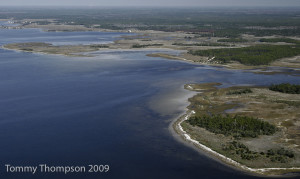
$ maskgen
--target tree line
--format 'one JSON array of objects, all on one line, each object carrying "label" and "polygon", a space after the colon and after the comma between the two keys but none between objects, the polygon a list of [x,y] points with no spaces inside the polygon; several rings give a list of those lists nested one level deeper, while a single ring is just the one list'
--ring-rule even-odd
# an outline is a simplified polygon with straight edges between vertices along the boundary
[{"label": "tree line", "polygon": [[203,116],[194,116],[190,117],[187,121],[190,125],[204,128],[211,132],[218,134],[223,134],[227,136],[232,136],[236,138],[245,137],[250,137],[254,138],[260,135],[270,135],[274,134],[277,130],[277,128],[273,125],[265,121],[256,118],[245,116],[231,116],[227,115],[225,116],[219,115],[215,115],[207,116],[209,115],[205,115]]},{"label": "tree line", "polygon": [[287,83],[284,83],[280,84],[274,84],[269,87],[270,90],[284,93],[295,94],[300,94],[300,85],[296,85]]},{"label": "tree line", "polygon": [[222,63],[228,63],[232,61],[237,61],[243,64],[248,65],[267,65],[276,60],[282,58],[295,56],[300,55],[300,46],[298,45],[258,45],[254,46],[239,48],[232,48],[220,49],[198,50],[190,50],[189,52],[190,54],[198,56],[215,57],[214,60],[216,60]]},{"label": "tree line", "polygon": [[232,151],[237,155],[239,155],[242,159],[249,160],[253,160],[259,157],[263,157],[268,158],[272,162],[276,162],[287,163],[289,160],[290,159],[295,157],[295,155],[293,151],[284,149],[285,148],[274,149],[270,149],[266,151],[268,152],[259,152],[250,150],[247,146],[241,143],[236,141],[231,141],[233,142],[228,142],[227,144],[223,145],[222,149],[225,151]]},{"label": "tree line", "polygon": [[252,93],[253,91],[249,88],[245,88],[247,89],[234,90],[230,90],[230,91],[225,94],[227,95],[239,95],[243,94]]},{"label": "tree line", "polygon": [[219,42],[226,42],[239,43],[248,42],[248,40],[247,39],[239,38],[231,38],[227,39],[220,39],[216,41]]}]

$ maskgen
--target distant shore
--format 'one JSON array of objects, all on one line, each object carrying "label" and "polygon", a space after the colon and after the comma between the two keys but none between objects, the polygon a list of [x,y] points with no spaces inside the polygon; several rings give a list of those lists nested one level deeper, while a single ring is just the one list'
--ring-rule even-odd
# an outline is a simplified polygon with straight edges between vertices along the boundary
[{"label": "distant shore", "polygon": [[[80,31],[90,31],[113,32],[126,32],[135,35],[123,35],[121,39],[114,41],[113,43],[96,45],[66,45],[56,46],[46,43],[35,44],[34,42],[30,43],[22,43],[8,44],[4,45],[4,48],[36,53],[55,54],[59,54],[69,56],[84,56],[80,53],[111,49],[130,49],[141,50],[153,48],[179,50],[183,52],[178,55],[173,55],[166,53],[147,54],[151,57],[158,57],[191,62],[199,64],[217,66],[234,69],[259,69],[264,70],[268,67],[277,67],[300,68],[300,56],[280,59],[275,61],[268,65],[245,65],[235,61],[229,63],[223,64],[208,57],[196,56],[188,53],[189,50],[203,50],[214,49],[235,48],[246,47],[259,44],[265,44],[261,42],[256,42],[265,37],[256,37],[249,35],[245,36],[246,41],[241,43],[223,42],[217,42],[222,38],[214,37],[195,37],[195,35],[184,32],[166,32],[150,30],[114,30],[98,28],[90,28],[79,25],[67,25],[50,23],[46,25],[38,25],[33,21],[32,23],[22,26],[22,28],[39,28],[45,31],[59,31],[63,32]],[[52,22],[51,18],[48,22]]]}]

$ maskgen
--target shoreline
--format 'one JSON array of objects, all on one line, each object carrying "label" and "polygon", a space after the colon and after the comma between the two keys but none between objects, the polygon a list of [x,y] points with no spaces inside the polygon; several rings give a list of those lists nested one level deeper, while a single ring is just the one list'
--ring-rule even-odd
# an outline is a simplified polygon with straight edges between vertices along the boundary
[{"label": "shoreline", "polygon": [[12,49],[4,47],[4,45],[0,46],[0,48],[8,51],[14,51],[18,53],[30,53],[38,55],[54,56],[59,56],[68,58],[67,57],[77,58],[82,57],[92,57],[90,56],[78,55],[74,54],[76,55],[59,54],[54,54],[54,53],[52,54],[44,52],[33,52],[27,51],[16,49]]},{"label": "shoreline", "polygon": [[[177,140],[185,145],[194,149],[198,152],[210,158],[215,160],[220,163],[235,170],[236,170],[247,173],[248,175],[268,177],[292,177],[295,175],[289,176],[284,176],[287,174],[294,173],[292,172],[298,173],[300,169],[300,167],[284,168],[252,168],[242,164],[234,160],[219,153],[208,147],[196,140],[192,139],[190,135],[182,128],[181,124],[188,119],[191,115],[195,114],[195,111],[186,108],[185,112],[182,113],[175,119],[170,123],[169,128],[171,131],[172,136]],[[268,174],[268,172],[272,172],[273,171],[282,171],[281,174]]]},{"label": "shoreline", "polygon": [[[251,66],[242,64],[236,61],[224,64],[207,57],[191,55],[187,52],[190,50],[201,50],[218,49],[231,48],[233,47],[215,46],[193,46],[194,43],[202,43],[207,41],[206,37],[197,38],[190,34],[185,32],[181,32],[177,31],[173,32],[169,32],[154,30],[143,30],[131,29],[130,32],[127,30],[117,30],[89,27],[85,27],[81,25],[77,25],[55,24],[51,23],[47,25],[37,25],[34,20],[31,24],[25,25],[20,25],[21,28],[28,29],[33,28],[48,32],[54,31],[63,32],[76,32],[78,31],[89,32],[87,31],[102,32],[129,33],[126,35],[122,35],[110,43],[108,49],[122,49],[126,50],[135,49],[142,49],[144,50],[154,48],[184,51],[178,55],[174,55],[164,52],[153,53],[147,54],[147,56],[154,57],[158,57],[176,60],[203,65],[207,65],[215,67],[221,67],[229,69],[252,70],[257,70],[265,71],[269,67],[279,67],[296,69],[300,69],[300,56],[278,59],[270,64],[268,65],[259,65]],[[60,47],[64,48],[65,45],[61,45],[56,48],[52,47],[53,52],[47,52],[47,50],[35,47],[30,52],[34,53],[57,54],[68,56],[80,57],[83,55],[77,54],[86,52],[85,50],[77,49],[84,45],[74,45],[70,47],[71,51],[66,53],[60,50]],[[259,38],[254,37],[251,42],[237,44],[232,48],[240,48],[246,46],[258,45],[252,41]],[[183,46],[179,43],[186,43],[186,37],[189,36],[194,40],[189,44],[192,46]],[[219,40],[219,37],[215,37],[208,40],[212,43]],[[17,47],[5,48],[7,49],[25,51]],[[101,51],[106,49],[95,49],[95,51]],[[22,44],[27,44],[25,43],[15,43],[15,45]],[[14,44],[6,44],[2,46],[12,45]],[[142,46],[137,48],[134,45]],[[171,36],[172,40],[168,40]],[[275,70],[274,73],[278,73]]]},{"label": "shoreline", "polygon": [[[5,44],[0,46],[0,48],[4,49],[5,50],[12,50],[17,52],[21,52],[32,53],[43,55],[55,55],[69,57],[94,57],[98,55],[91,55],[89,54],[94,52],[117,51],[142,51],[147,52],[156,51],[153,53],[149,53],[144,56],[146,56],[156,58],[162,58],[172,60],[174,60],[197,65],[201,65],[219,68],[225,68],[231,70],[256,70],[254,71],[248,71],[254,73],[259,73],[269,75],[278,74],[299,75],[300,73],[300,68],[295,67],[281,66],[250,66],[244,67],[246,66],[240,67],[242,66],[236,67],[232,66],[229,64],[214,64],[198,62],[185,58],[182,54],[187,53],[185,52],[181,52],[185,50],[176,49],[168,47],[163,47],[159,48],[159,47],[137,48],[122,48],[124,47],[116,48],[112,47],[104,48],[100,48],[94,51],[86,51],[70,53],[52,53],[40,51],[26,51],[21,49],[13,48],[9,48],[5,46],[8,45],[12,45],[10,44]],[[273,70],[268,70],[268,72],[265,71],[269,68],[274,68],[291,69],[295,71],[293,72],[284,72]],[[177,56],[172,55],[167,52],[168,51],[177,51],[181,53]],[[107,44],[119,45],[117,44],[119,43],[114,42],[110,43]],[[75,46],[84,46],[82,45],[72,45]]]},{"label": "shoreline", "polygon": [[[268,74],[273,74],[282,73],[279,71],[270,70],[267,68],[281,68],[292,69],[296,71],[300,69],[300,68],[287,66],[279,66],[271,64],[267,66],[266,65],[258,66],[247,66],[240,64],[236,63],[224,64],[210,63],[195,61],[188,56],[186,50],[181,49],[177,49],[173,47],[169,46],[161,47],[134,48],[131,47],[133,43],[123,44],[118,42],[106,43],[111,46],[104,48],[93,49],[87,45],[67,45],[55,46],[51,46],[51,48],[58,48],[57,52],[46,52],[47,47],[29,47],[32,48],[40,48],[38,49],[33,49],[30,51],[23,50],[18,47],[8,47],[11,46],[16,46],[25,44],[33,44],[36,42],[27,42],[25,43],[14,43],[1,45],[0,49],[1,48],[7,50],[13,50],[19,52],[24,52],[41,54],[48,55],[60,55],[70,57],[93,57],[93,55],[85,55],[89,53],[105,51],[113,50],[111,51],[117,50],[122,51],[148,51],[151,53],[146,54],[146,56],[154,58],[163,58],[171,60],[175,60],[198,65],[204,65],[214,67],[218,67],[235,70],[260,70],[255,73],[267,73],[264,71],[268,70]],[[181,52],[179,55],[173,55],[165,51],[171,51],[169,50]],[[72,51],[60,51],[60,47],[64,47],[64,46],[69,48]],[[89,49],[76,51],[76,48],[84,49],[84,46],[89,47]],[[293,74],[292,72],[290,73],[287,72],[287,74]],[[157,51],[152,53],[149,51]],[[294,58],[300,57],[299,55]]]},{"label": "shoreline", "polygon": [[260,175],[272,177],[281,177],[284,175],[265,175],[265,172],[285,170],[300,170],[300,168],[295,167],[291,168],[251,168],[237,162],[215,151],[210,148],[191,138],[189,134],[182,128],[181,123],[188,119],[191,115],[195,113],[196,112],[187,110],[185,113],[171,123],[170,125],[173,128],[174,132],[180,136],[181,140],[184,140],[181,142],[187,142],[191,144],[197,148],[199,151],[199,149],[207,154],[208,154],[209,157],[213,156],[224,164],[225,164],[232,168],[233,166],[235,169],[239,169],[242,171],[250,172],[255,175]]},{"label": "shoreline", "polygon": [[[229,64],[217,64],[201,62],[195,61],[191,59],[185,57],[186,53],[185,50],[178,49],[169,47],[170,46],[164,47],[158,47],[136,48],[131,48],[127,45],[121,45],[117,42],[106,43],[109,45],[112,45],[106,48],[91,49],[88,45],[61,45],[64,46],[71,48],[71,52],[57,51],[57,53],[50,52],[44,51],[47,47],[38,47],[39,49],[34,49],[30,51],[23,50],[17,47],[8,47],[11,46],[16,46],[24,44],[35,44],[35,42],[27,42],[25,43],[13,43],[1,45],[0,48],[7,50],[12,50],[17,52],[21,52],[34,53],[44,55],[56,55],[70,57],[95,57],[95,55],[89,55],[94,52],[115,51],[145,51],[145,52],[149,51],[150,53],[146,54],[146,56],[154,58],[162,58],[171,60],[175,60],[187,63],[198,65],[203,65],[213,67],[221,68],[225,68],[231,70],[249,70],[249,72],[258,73],[262,73],[267,75],[278,74],[299,75],[300,71],[299,72],[300,68],[294,67],[292,68],[288,66],[275,66],[271,65],[267,66],[266,65],[262,66],[247,66],[240,64],[235,63]],[[72,48],[84,48],[84,46],[89,47],[89,49],[80,51],[72,51]],[[293,72],[282,72],[275,69],[276,68],[289,69],[293,70]],[[179,55],[168,54],[168,51],[178,51]],[[62,46],[50,46],[52,47],[58,48]],[[271,70],[268,68],[273,68],[276,70]],[[152,54],[151,51],[156,51]],[[256,71],[250,71],[254,69]],[[47,44],[49,43],[44,43]],[[37,47],[32,47],[35,48]]]},{"label": "shoreline", "polygon": [[[172,121],[171,125],[173,129],[180,137],[182,141],[182,142],[186,144],[187,142],[194,146],[199,150],[203,151],[209,155],[207,156],[213,156],[224,164],[226,164],[236,169],[262,175],[265,175],[265,173],[270,171],[287,170],[300,170],[300,168],[259,168],[257,169],[248,167],[237,162],[215,151],[210,148],[191,138],[191,136],[182,128],[181,123],[188,119],[188,117],[192,115],[194,111],[190,111],[188,110],[184,112],[183,112],[181,116],[173,121]],[[176,59],[178,60],[189,63],[195,63],[201,65],[203,65],[216,66],[216,65],[210,64],[201,63],[192,61],[193,60],[188,60],[182,57],[183,58],[179,57]],[[74,55],[58,54],[54,54],[42,52],[38,52],[34,51],[29,53],[35,53],[49,55],[59,55],[75,57],[81,57],[79,56]],[[152,48],[132,49],[121,49],[123,48],[117,49],[109,48],[110,51],[111,50],[131,50],[142,51],[149,50]],[[24,50],[6,48],[2,46],[3,49],[9,50],[13,50],[21,52],[24,52]],[[164,47],[158,49],[168,49],[177,50],[175,49],[169,48]],[[164,58],[171,59],[173,58],[169,58],[162,56],[158,56]],[[218,66],[227,67],[224,65],[217,65]],[[97,51],[103,51],[98,49]],[[157,56],[153,56],[151,57],[155,57]],[[279,175],[275,175],[273,176],[277,176]],[[114,43],[117,44],[119,43]],[[271,175],[266,175],[269,176]]]}]

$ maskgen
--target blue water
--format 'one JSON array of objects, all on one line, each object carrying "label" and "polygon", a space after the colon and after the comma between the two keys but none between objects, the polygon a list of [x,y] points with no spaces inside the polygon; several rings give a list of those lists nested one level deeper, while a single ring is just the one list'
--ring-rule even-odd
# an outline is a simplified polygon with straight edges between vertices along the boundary
[{"label": "blue water", "polygon": [[[96,53],[96,57],[84,58],[66,57],[54,55],[44,55],[0,49],[0,178],[7,178],[171,178],[175,179],[198,178],[256,178],[232,169],[199,153],[174,139],[168,128],[171,121],[184,111],[184,107],[188,104],[186,99],[191,93],[182,89],[185,83],[216,82],[222,82],[225,86],[238,85],[268,85],[272,83],[289,82],[300,83],[299,77],[284,75],[261,75],[239,70],[229,70],[192,64],[159,58],[146,57],[147,51],[109,51]],[[110,41],[123,34],[115,33],[75,32],[47,33],[36,29],[6,30],[1,29],[0,34],[1,44],[16,42],[43,41],[58,43],[64,42],[77,44],[83,42],[100,43]],[[85,173],[68,174],[58,173],[38,173],[34,175],[27,173],[6,173],[4,164],[19,165],[37,165],[42,163],[61,166],[69,165],[110,164],[110,172],[97,174]]]},{"label": "blue water", "polygon": [[19,26],[19,24],[13,23],[9,23],[9,21],[0,21],[0,26],[11,27],[15,26]]},{"label": "blue water", "polygon": [[98,32],[67,32],[69,33],[63,32],[46,32],[39,29],[1,29],[0,38],[0,45],[17,42],[42,42],[51,43],[54,45],[76,45],[83,44],[81,45],[92,44],[100,44],[109,43],[123,35],[133,35],[126,33],[120,33]]}]

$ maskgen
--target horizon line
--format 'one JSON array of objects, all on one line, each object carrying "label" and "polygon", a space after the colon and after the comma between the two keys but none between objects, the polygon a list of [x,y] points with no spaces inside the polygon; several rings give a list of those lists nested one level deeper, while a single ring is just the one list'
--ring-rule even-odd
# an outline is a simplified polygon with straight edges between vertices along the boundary
[{"label": "horizon line", "polygon": [[127,5],[123,6],[111,5],[84,5],[86,6],[78,5],[71,5],[73,6],[65,5],[0,5],[0,7],[22,7],[26,8],[39,7],[44,7],[48,8],[53,7],[62,7],[79,8],[77,7],[84,8],[94,8],[92,7],[99,8],[103,7],[106,8],[201,8],[205,7],[218,8],[258,8],[269,8],[300,8],[300,5],[289,5],[285,6],[273,5],[267,5],[247,6],[239,5],[235,6],[219,5],[221,6],[216,5],[212,5],[194,6],[181,6],[177,5],[171,6],[143,6],[135,5],[137,6]]}]

